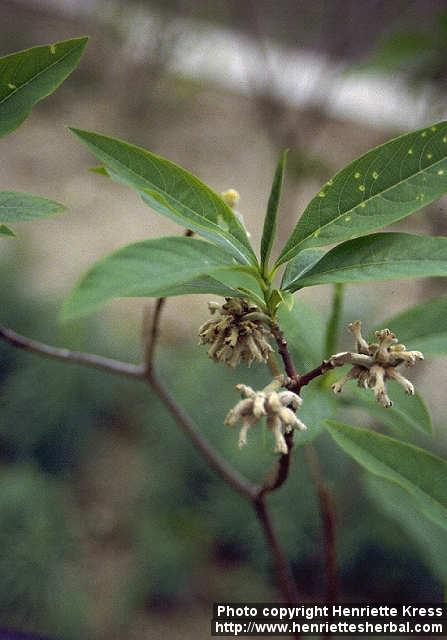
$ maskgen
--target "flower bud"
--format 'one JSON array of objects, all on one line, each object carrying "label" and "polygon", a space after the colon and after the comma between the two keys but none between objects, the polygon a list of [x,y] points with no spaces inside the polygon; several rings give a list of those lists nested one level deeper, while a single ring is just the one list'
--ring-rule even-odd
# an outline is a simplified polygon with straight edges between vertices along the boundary
[{"label": "flower bud", "polygon": [[273,350],[268,341],[271,334],[269,317],[261,312],[257,306],[244,299],[228,297],[223,305],[216,303],[209,303],[210,312],[214,317],[205,322],[199,329],[199,344],[209,344],[208,356],[216,361],[224,362],[231,367],[234,367],[241,361],[251,367],[252,361],[266,362]]}]

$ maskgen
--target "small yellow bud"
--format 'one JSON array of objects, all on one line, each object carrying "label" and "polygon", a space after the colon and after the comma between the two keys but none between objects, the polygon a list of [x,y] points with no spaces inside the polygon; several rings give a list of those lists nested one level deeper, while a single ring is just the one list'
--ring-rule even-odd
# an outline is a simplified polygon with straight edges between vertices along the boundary
[{"label": "small yellow bud", "polygon": [[221,196],[224,201],[228,206],[232,208],[236,207],[240,200],[240,196],[239,192],[234,189],[229,189],[221,193]]}]

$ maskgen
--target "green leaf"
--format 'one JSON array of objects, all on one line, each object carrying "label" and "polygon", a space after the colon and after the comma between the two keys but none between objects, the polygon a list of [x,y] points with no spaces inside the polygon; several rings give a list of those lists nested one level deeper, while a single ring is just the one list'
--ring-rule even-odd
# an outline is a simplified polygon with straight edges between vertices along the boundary
[{"label": "green leaf", "polygon": [[373,474],[391,481],[397,484],[407,491],[412,497],[415,505],[429,518],[447,530],[447,462],[440,458],[422,449],[387,436],[382,435],[368,430],[354,427],[329,420],[328,425],[329,432],[342,449]]},{"label": "green leaf", "polygon": [[286,289],[296,280],[300,279],[306,273],[325,255],[326,250],[318,248],[309,248],[311,249],[306,249],[297,254],[287,265],[282,278],[281,284],[281,288]]},{"label": "green leaf", "polygon": [[374,149],[350,164],[329,181],[311,201],[303,213],[277,261],[278,265],[291,259],[304,247],[325,245],[360,236],[404,218],[447,192],[447,122],[442,122],[430,127],[401,136]]},{"label": "green leaf", "polygon": [[333,289],[331,305],[331,311],[326,325],[325,346],[324,353],[325,357],[329,357],[339,351],[338,350],[339,337],[340,332],[344,298],[344,284],[335,283],[332,288]]},{"label": "green leaf", "polygon": [[232,288],[234,291],[238,289],[252,292],[257,296],[263,298],[263,294],[258,282],[254,274],[244,270],[244,269],[236,265],[230,270],[221,270],[214,275],[214,279],[219,281],[224,286]]},{"label": "green leaf", "polygon": [[236,297],[244,297],[244,294],[236,289],[234,289],[213,278],[206,276],[202,276],[176,286],[164,288],[164,292],[163,297],[168,297],[181,295],[210,293],[218,295],[223,297],[227,296]]},{"label": "green leaf", "polygon": [[5,225],[1,224],[0,225],[0,235],[6,235],[4,236],[14,237],[15,235],[13,231]]},{"label": "green leaf", "polygon": [[447,297],[437,298],[425,302],[385,321],[380,325],[390,327],[402,341],[409,345],[409,348],[422,351],[427,356],[433,357],[447,354]]},{"label": "green leaf", "polygon": [[421,236],[399,233],[379,233],[348,241],[337,246],[328,252],[302,276],[290,283],[287,288],[292,292],[304,287],[320,284],[402,279],[412,277],[447,276],[447,237],[435,237]]},{"label": "green leaf", "polygon": [[237,265],[216,271],[213,278],[206,276],[200,277],[193,280],[170,289],[165,289],[165,296],[172,296],[190,294],[200,294],[209,293],[216,294],[223,297],[239,297],[248,298],[257,303],[257,298],[262,295],[255,279],[247,273],[238,269]]},{"label": "green leaf", "polygon": [[[97,262],[86,275],[82,277],[64,305],[62,315],[63,319],[70,319],[90,313],[110,299],[122,297],[156,297],[189,293],[194,289],[194,293],[216,292],[215,280],[203,278],[223,268],[231,269],[228,253],[204,241],[186,237],[168,237],[142,241],[125,247]],[[190,283],[198,278],[200,283]]]},{"label": "green leaf", "polygon": [[0,222],[8,222],[29,221],[38,218],[42,218],[54,215],[63,211],[65,208],[62,204],[37,196],[31,194],[9,191],[0,191]]},{"label": "green leaf", "polygon": [[[249,251],[233,236],[227,231],[228,225],[222,222],[222,217],[215,224],[204,217],[197,216],[191,211],[186,215],[179,211],[179,205],[174,206],[162,195],[155,191],[146,190],[145,192],[140,194],[143,201],[155,211],[173,220],[179,224],[190,229],[226,250],[241,264],[255,264],[256,258],[250,247]],[[116,175],[109,171],[111,177],[116,179]],[[234,215],[233,211],[228,207],[231,214]],[[240,224],[236,217],[237,224]],[[215,198],[220,198],[217,194]],[[211,210],[209,208],[207,215]]]},{"label": "green leaf", "polygon": [[[275,314],[280,305],[284,303],[285,299],[282,291],[278,289],[273,289],[269,299],[269,306],[272,311],[273,315]],[[285,295],[289,292],[284,292]]]},{"label": "green leaf", "polygon": [[0,138],[18,127],[26,118],[35,104],[55,91],[58,87],[77,66],[87,41],[88,37],[82,37],[53,44],[35,47],[5,56],[0,59]]},{"label": "green leaf", "polygon": [[107,171],[112,178],[139,191],[143,198],[154,210],[220,245],[232,254],[240,263],[258,264],[244,228],[231,208],[213,191],[197,178],[179,166],[144,149],[120,140],[95,133],[72,128],[72,132],[81,139],[105,166]]},{"label": "green leaf", "polygon": [[354,406],[361,406],[378,421],[396,432],[399,436],[415,430],[423,432],[432,436],[432,424],[429,412],[421,396],[417,393],[413,396],[408,396],[400,385],[395,382],[389,392],[393,402],[393,407],[385,409],[377,403],[370,393],[355,387],[352,389],[353,397],[346,399]]},{"label": "green leaf", "polygon": [[104,166],[100,165],[100,166],[91,167],[89,170],[90,172],[95,173],[102,176],[109,177],[110,177],[108,172],[106,168]]},{"label": "green leaf", "polygon": [[278,320],[286,338],[290,349],[299,371],[306,371],[320,364],[323,358],[324,332],[324,326],[322,318],[315,308],[307,304],[300,300],[296,300],[292,310],[283,305],[281,306],[278,313]]},{"label": "green leaf", "polygon": [[278,289],[273,289],[273,290],[268,301],[268,308],[273,318],[275,316],[279,307],[284,304],[290,309],[292,308],[294,303],[293,296],[289,292]]},{"label": "green leaf", "polygon": [[447,585],[447,538],[444,530],[434,523],[428,520],[416,509],[410,496],[398,486],[377,477],[368,476],[366,487],[369,495],[385,512],[390,518],[400,525],[405,532],[418,546],[422,555],[433,572],[443,583]]},{"label": "green leaf", "polygon": [[280,199],[287,154],[287,150],[282,152],[278,162],[273,181],[270,194],[265,218],[261,243],[261,265],[264,272],[266,271],[276,233],[277,215]]}]

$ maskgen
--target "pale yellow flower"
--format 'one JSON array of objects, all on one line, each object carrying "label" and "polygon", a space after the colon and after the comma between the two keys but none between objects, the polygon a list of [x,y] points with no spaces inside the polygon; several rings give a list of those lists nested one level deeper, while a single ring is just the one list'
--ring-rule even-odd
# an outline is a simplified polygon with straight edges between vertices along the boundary
[{"label": "pale yellow flower", "polygon": [[348,362],[354,366],[340,379],[331,386],[335,393],[340,393],[343,387],[349,380],[356,379],[359,387],[367,389],[372,389],[377,401],[386,408],[391,407],[393,403],[387,394],[386,380],[393,379],[402,386],[409,395],[414,395],[414,385],[398,371],[397,367],[404,365],[408,367],[412,366],[419,360],[424,360],[423,354],[419,351],[407,351],[405,345],[399,344],[395,335],[388,328],[374,332],[377,342],[369,343],[363,337],[361,331],[361,321],[356,321],[349,324],[348,328],[355,337],[357,353],[335,354],[331,359],[335,363]]},{"label": "pale yellow flower", "polygon": [[225,420],[226,426],[233,426],[239,422],[243,423],[239,435],[239,448],[247,445],[247,435],[250,428],[254,426],[262,417],[266,417],[267,425],[274,435],[275,441],[275,452],[287,454],[288,449],[284,434],[296,429],[303,431],[307,429],[306,425],[295,416],[295,411],[301,406],[302,400],[300,396],[285,389],[281,390],[282,380],[276,379],[261,391],[254,391],[251,387],[241,384],[235,386],[244,397],[228,413]]}]

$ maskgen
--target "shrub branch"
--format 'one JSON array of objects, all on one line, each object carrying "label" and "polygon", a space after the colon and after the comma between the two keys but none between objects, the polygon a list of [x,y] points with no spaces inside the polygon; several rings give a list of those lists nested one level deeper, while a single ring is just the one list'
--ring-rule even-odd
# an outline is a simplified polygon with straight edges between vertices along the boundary
[{"label": "shrub branch", "polygon": [[[285,600],[290,603],[296,603],[298,598],[294,581],[274,529],[272,520],[267,508],[266,499],[267,494],[280,488],[288,478],[290,466],[290,451],[293,446],[293,433],[286,434],[289,453],[280,455],[276,471],[260,486],[256,485],[243,476],[226,461],[200,432],[199,428],[178,403],[154,370],[153,362],[159,331],[159,325],[165,299],[161,298],[157,300],[150,331],[145,331],[144,346],[144,361],[140,364],[128,363],[90,353],[55,347],[22,335],[6,327],[0,326],[0,339],[8,343],[13,347],[63,362],[82,365],[125,377],[146,382],[157,394],[183,432],[191,441],[210,467],[230,486],[238,493],[251,502],[259,521],[275,565],[278,585]],[[349,359],[348,354],[340,354],[322,362],[319,367],[301,375],[297,372],[285,338],[279,326],[274,324],[272,331],[276,340],[285,371],[289,379],[288,388],[297,392],[315,378],[338,366],[345,364]],[[330,493],[320,476],[316,481],[325,531],[335,531],[335,519],[327,497]],[[327,567],[329,560],[335,568],[333,560],[335,556],[332,542],[334,535],[325,535]],[[328,589],[328,595],[334,593],[334,589]],[[316,478],[315,469],[311,477]]]},{"label": "shrub branch", "polygon": [[145,347],[145,354],[150,353],[151,358],[138,365],[104,357],[95,354],[54,347],[24,336],[8,328],[0,326],[0,339],[14,347],[52,359],[67,363],[82,365],[147,383],[157,394],[180,428],[191,441],[210,467],[230,486],[252,504],[260,524],[273,559],[279,588],[284,599],[291,604],[298,602],[295,584],[289,572],[286,559],[275,533],[262,488],[252,483],[231,466],[214,448],[200,432],[196,424],[176,401],[168,389],[154,371],[153,360],[158,332],[158,325],[161,315],[162,303],[157,302],[158,312],[155,319],[157,324],[150,333],[150,348]]}]

